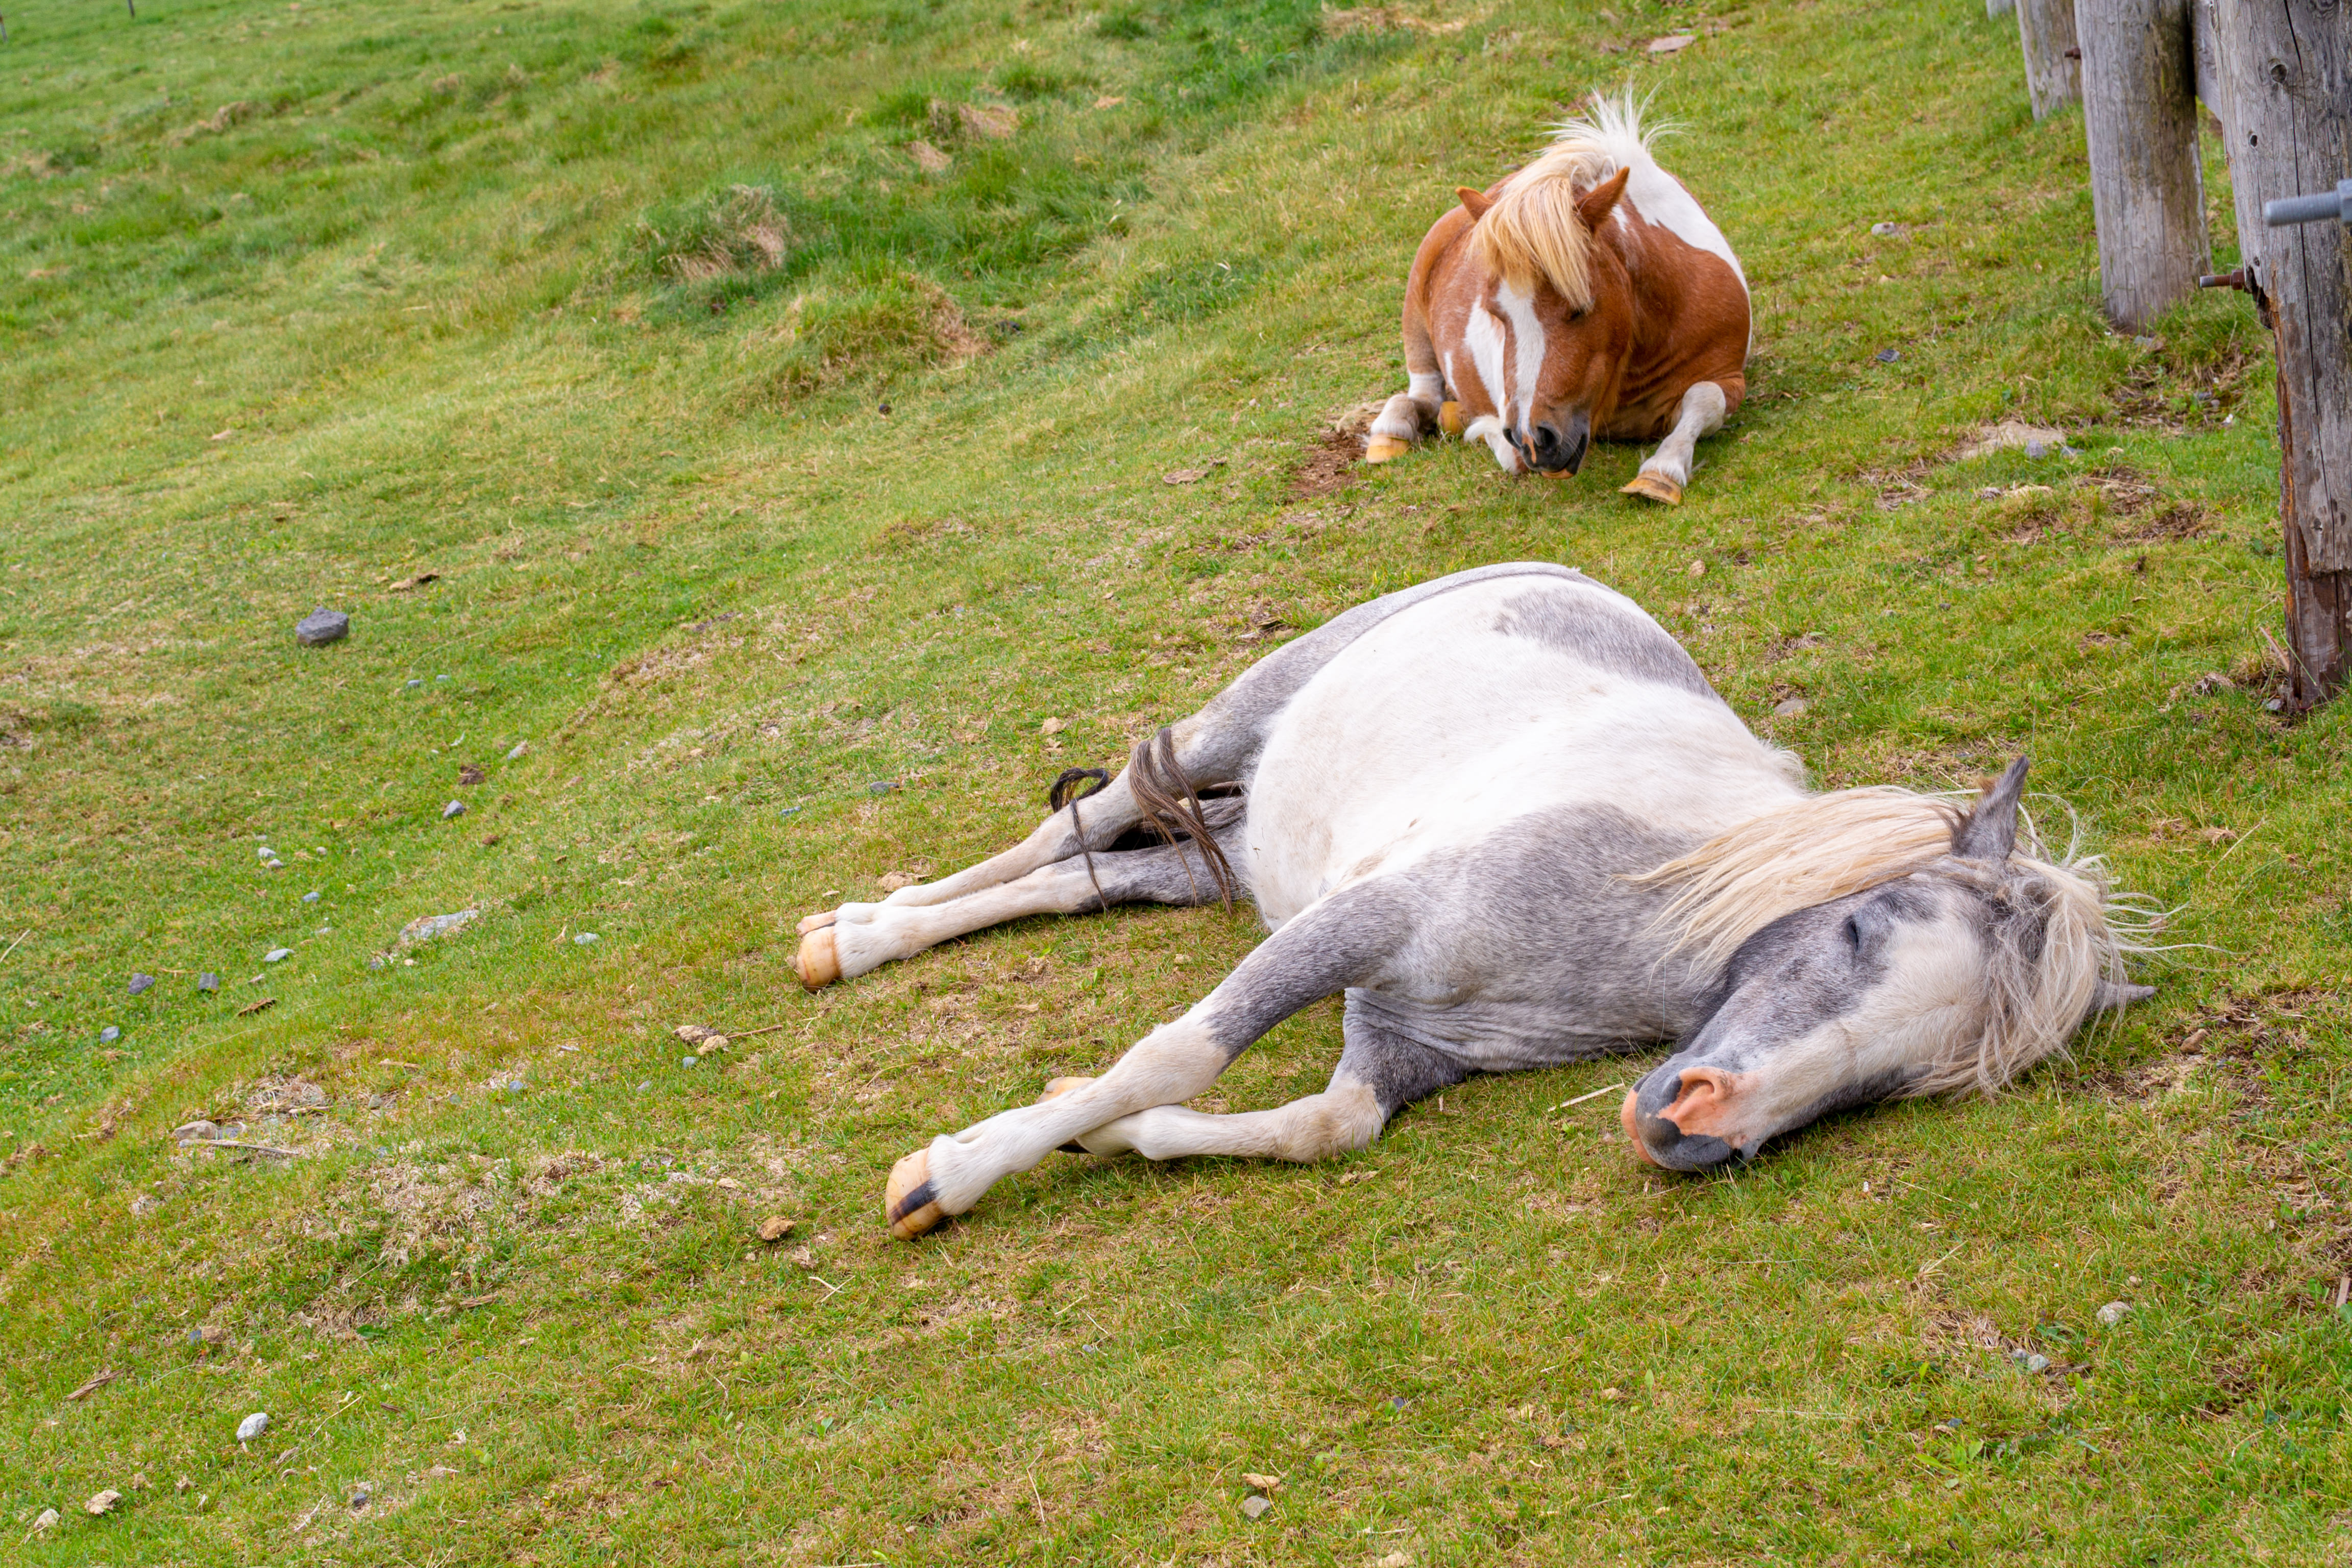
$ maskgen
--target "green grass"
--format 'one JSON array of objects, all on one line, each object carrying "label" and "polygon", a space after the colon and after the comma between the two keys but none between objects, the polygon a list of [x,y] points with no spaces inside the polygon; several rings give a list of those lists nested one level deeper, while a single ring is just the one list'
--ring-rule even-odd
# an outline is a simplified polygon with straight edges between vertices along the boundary
[{"label": "green grass", "polygon": [[[2263,639],[2280,594],[2268,350],[2239,296],[2192,300],[2148,347],[2102,330],[2080,120],[2030,121],[2011,33],[1964,0],[1922,8],[1773,0],[1428,9],[1429,28],[1347,29],[1306,3],[418,4],[23,3],[0,68],[0,1517],[24,1562],[673,1563],[2340,1562],[2352,1510],[2346,1100],[2346,718],[2266,713]],[[1148,910],[994,931],[810,999],[791,984],[792,921],[897,869],[950,869],[1026,830],[1050,778],[1198,705],[1250,660],[1259,606],[1304,627],[1379,591],[1477,563],[1530,556],[1582,564],[1651,606],[1751,720],[1832,783],[1963,783],[2022,749],[2129,883],[2182,909],[2158,998],[1997,1102],[1912,1104],[1835,1118],[1714,1179],[1645,1176],[1612,1130],[1620,1063],[1468,1084],[1325,1167],[1054,1160],[919,1247],[883,1239],[882,1173],[919,1142],[1104,1064],[1252,945],[1246,915]],[[1741,249],[1760,305],[1752,395],[1671,512],[1616,496],[1641,454],[1607,447],[1568,486],[1514,481],[1453,445],[1294,499],[1331,423],[1402,385],[1394,310],[1411,247],[1456,184],[1491,180],[1580,91],[1632,79],[1690,127],[1668,154]],[[1219,1086],[1235,1109],[1318,1088],[1339,1045],[1329,1004],[1284,1025]],[[2008,416],[2063,424],[2079,456],[1954,458],[1978,426]],[[296,1155],[177,1152],[168,1130],[202,1113]],[[473,928],[372,968],[409,919],[470,906]],[[690,1068],[669,1031],[780,1026]],[[318,604],[353,614],[347,643],[299,649],[290,624]],[[1286,1478],[1265,1519],[1243,1518],[1247,1471]]]}]

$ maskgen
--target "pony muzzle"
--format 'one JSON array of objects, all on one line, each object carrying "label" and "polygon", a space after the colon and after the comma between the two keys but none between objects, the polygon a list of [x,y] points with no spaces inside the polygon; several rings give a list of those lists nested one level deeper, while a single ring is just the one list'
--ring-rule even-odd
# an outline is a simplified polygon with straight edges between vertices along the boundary
[{"label": "pony muzzle", "polygon": [[1579,471],[1590,447],[1591,427],[1589,416],[1580,411],[1564,420],[1533,421],[1524,440],[1514,438],[1529,468],[1551,477],[1571,477]]},{"label": "pony muzzle", "polygon": [[1666,1170],[1696,1171],[1721,1164],[1744,1152],[1738,1122],[1747,1107],[1741,1102],[1744,1075],[1701,1065],[1677,1068],[1671,1062],[1647,1075],[1629,1091],[1621,1106],[1621,1123],[1636,1155]]}]

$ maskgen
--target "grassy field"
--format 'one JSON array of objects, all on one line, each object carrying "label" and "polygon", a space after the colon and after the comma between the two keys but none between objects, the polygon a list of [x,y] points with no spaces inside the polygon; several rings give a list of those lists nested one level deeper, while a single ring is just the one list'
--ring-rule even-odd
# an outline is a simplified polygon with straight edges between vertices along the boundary
[{"label": "grassy field", "polygon": [[[0,58],[0,1520],[26,1563],[2352,1563],[2347,1009],[2347,717],[2267,712],[2280,574],[2268,348],[2242,296],[2199,299],[2142,342],[2102,329],[2080,118],[2029,119],[2013,34],[1970,0],[1613,0],[1323,11],[1304,0],[681,2],[143,0],[139,8],[18,0]],[[1315,1168],[1055,1159],[915,1247],[885,1239],[881,1178],[898,1154],[1111,1058],[1252,945],[1247,912],[1141,910],[1000,929],[811,998],[792,984],[793,920],[899,873],[946,871],[1024,832],[1050,779],[1196,707],[1266,646],[1388,587],[1515,557],[1579,563],[1651,606],[1758,728],[1801,753],[1822,783],[1964,784],[2022,749],[2128,884],[2181,910],[2152,1002],[1996,1102],[1916,1103],[1837,1118],[1706,1180],[1638,1167],[1612,1126],[1629,1061],[1472,1084],[1400,1117],[1370,1152]],[[1581,91],[1633,80],[1689,128],[1666,151],[1741,250],[1760,307],[1751,394],[1673,511],[1616,496],[1641,454],[1608,447],[1570,485],[1513,481],[1458,445],[1352,468],[1331,431],[1402,383],[1394,313],[1411,247],[1454,188],[1507,170]],[[1254,1108],[1318,1087],[1339,1046],[1326,1003],[1238,1062],[1214,1103]],[[2066,453],[1959,455],[2000,418],[2063,426]],[[318,605],[352,615],[348,641],[299,648],[291,624]],[[198,1116],[285,1154],[174,1145]],[[672,1029],[694,1021],[740,1037],[691,1066]],[[468,908],[466,930],[403,950],[406,921]]]}]

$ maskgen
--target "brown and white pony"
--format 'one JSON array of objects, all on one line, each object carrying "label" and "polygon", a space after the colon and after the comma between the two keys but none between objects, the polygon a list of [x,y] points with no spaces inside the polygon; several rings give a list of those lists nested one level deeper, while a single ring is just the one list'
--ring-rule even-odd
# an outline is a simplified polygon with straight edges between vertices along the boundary
[{"label": "brown and white pony", "polygon": [[1723,235],[1682,184],[1657,163],[1630,89],[1620,101],[1594,97],[1591,116],[1570,121],[1536,161],[1484,193],[1465,187],[1421,243],[1409,275],[1402,321],[1410,389],[1389,399],[1369,433],[1365,457],[1376,464],[1400,456],[1431,426],[1487,444],[1505,470],[1565,477],[1578,472],[1592,438],[1663,442],[1623,490],[1671,504],[1681,500],[1697,438],[1717,430],[1743,400],[1751,311],[1744,273]]}]

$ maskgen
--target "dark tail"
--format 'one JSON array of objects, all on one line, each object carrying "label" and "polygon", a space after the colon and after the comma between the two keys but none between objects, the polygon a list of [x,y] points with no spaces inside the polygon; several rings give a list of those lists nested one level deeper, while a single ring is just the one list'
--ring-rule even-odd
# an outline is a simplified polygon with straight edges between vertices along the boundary
[{"label": "dark tail", "polygon": [[1213,784],[1207,787],[1223,796],[1204,807],[1201,793],[1178,763],[1171,731],[1165,727],[1133,750],[1127,773],[1131,793],[1143,819],[1162,840],[1172,845],[1188,838],[1197,847],[1228,912],[1239,887],[1237,876],[1214,837],[1213,828],[1230,823],[1238,814],[1239,801],[1231,799],[1232,784]]}]

